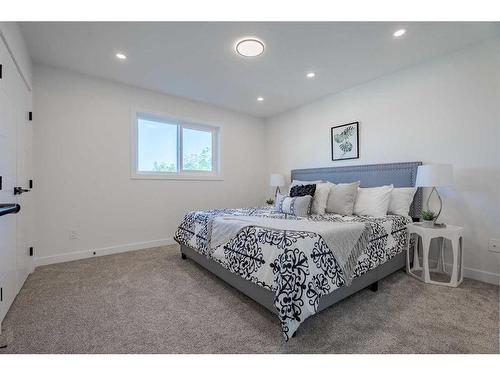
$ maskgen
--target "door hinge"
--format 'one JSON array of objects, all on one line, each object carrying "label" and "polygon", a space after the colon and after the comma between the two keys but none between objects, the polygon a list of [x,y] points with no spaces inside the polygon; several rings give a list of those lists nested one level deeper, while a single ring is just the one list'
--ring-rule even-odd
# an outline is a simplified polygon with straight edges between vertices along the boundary
[{"label": "door hinge", "polygon": [[3,77],[2,72],[2,64],[0,64],[0,79],[4,78]]},{"label": "door hinge", "polygon": [[2,190],[2,176],[0,176],[0,190]]},{"label": "door hinge", "polygon": [[3,302],[3,287],[0,287],[0,302]]},{"label": "door hinge", "polygon": [[31,111],[28,113],[28,117],[29,121],[32,121],[33,117],[33,115]]},{"label": "door hinge", "polygon": [[33,256],[34,254],[34,249],[35,248],[31,247],[29,249],[29,256]]},{"label": "door hinge", "polygon": [[[29,181],[29,189],[33,189],[33,184],[34,186],[33,181],[31,178]],[[1,186],[0,188],[1,190]]]}]

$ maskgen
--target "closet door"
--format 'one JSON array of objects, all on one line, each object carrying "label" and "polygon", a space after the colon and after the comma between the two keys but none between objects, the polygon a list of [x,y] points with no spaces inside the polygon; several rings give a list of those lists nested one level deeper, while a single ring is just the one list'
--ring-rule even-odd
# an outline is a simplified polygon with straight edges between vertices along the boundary
[{"label": "closet door", "polygon": [[0,38],[0,62],[1,66],[0,89],[0,174],[1,178],[0,197],[0,203],[18,203],[22,209],[16,214],[5,215],[0,217],[0,324],[8,311],[14,299],[28,276],[33,270],[33,258],[29,249],[34,246],[34,203],[29,181],[33,179],[32,130],[32,122],[29,118],[29,114],[32,110],[32,95],[16,66],[13,57]]},{"label": "closet door", "polygon": [[[2,181],[0,193],[0,203],[17,203],[17,198],[14,194],[14,188],[17,184],[17,119],[15,107],[9,93],[17,74],[3,43],[0,40],[0,64],[2,64],[2,77],[0,81],[0,174]],[[0,286],[1,290],[0,315],[0,323],[7,312],[17,293],[16,247],[17,237],[17,222],[16,215],[11,215],[0,216]]]}]

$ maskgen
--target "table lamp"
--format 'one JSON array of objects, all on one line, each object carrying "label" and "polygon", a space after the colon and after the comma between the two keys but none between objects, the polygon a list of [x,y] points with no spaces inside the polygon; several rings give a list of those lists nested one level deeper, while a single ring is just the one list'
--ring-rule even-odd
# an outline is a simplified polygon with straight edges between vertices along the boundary
[{"label": "table lamp", "polygon": [[275,173],[274,173],[270,175],[270,186],[272,187],[276,187],[275,198],[280,191],[280,186],[284,186],[285,184],[285,179],[284,175]]},{"label": "table lamp", "polygon": [[426,165],[418,166],[416,182],[415,187],[431,187],[432,189],[427,199],[426,205],[429,210],[429,200],[434,191],[436,192],[440,205],[437,215],[433,221],[436,222],[442,210],[442,200],[437,189],[439,187],[451,186],[453,183],[453,169],[451,164],[430,164]]}]

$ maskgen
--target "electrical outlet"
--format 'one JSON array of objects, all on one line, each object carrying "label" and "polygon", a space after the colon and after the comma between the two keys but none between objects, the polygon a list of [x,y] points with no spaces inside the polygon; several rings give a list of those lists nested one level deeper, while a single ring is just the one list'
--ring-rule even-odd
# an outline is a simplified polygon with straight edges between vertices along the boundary
[{"label": "electrical outlet", "polygon": [[488,248],[490,252],[495,252],[500,253],[500,239],[490,239],[489,243],[489,247]]},{"label": "electrical outlet", "polygon": [[76,230],[70,230],[69,233],[69,237],[72,241],[73,240],[78,238],[78,234]]}]

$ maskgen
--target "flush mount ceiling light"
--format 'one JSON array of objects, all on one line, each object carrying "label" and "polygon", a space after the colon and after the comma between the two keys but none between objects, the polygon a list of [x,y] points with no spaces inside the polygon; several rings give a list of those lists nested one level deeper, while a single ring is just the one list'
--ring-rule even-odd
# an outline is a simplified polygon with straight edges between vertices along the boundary
[{"label": "flush mount ceiling light", "polygon": [[310,79],[315,78],[315,74],[314,72],[310,72],[306,74],[306,77]]},{"label": "flush mount ceiling light", "polygon": [[261,96],[257,97],[257,99],[258,102],[263,102],[264,100],[265,99]]},{"label": "flush mount ceiling light", "polygon": [[400,29],[396,31],[393,34],[394,37],[398,38],[402,36],[406,33],[406,30],[404,29]]},{"label": "flush mount ceiling light", "polygon": [[255,38],[244,38],[235,43],[235,48],[236,52],[242,56],[247,57],[255,57],[263,54],[265,46],[263,42]]},{"label": "flush mount ceiling light", "polygon": [[126,60],[127,58],[127,56],[125,54],[121,53],[116,53],[115,55],[118,59],[122,60]]}]

